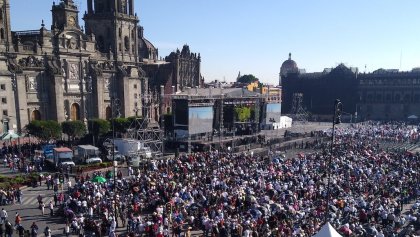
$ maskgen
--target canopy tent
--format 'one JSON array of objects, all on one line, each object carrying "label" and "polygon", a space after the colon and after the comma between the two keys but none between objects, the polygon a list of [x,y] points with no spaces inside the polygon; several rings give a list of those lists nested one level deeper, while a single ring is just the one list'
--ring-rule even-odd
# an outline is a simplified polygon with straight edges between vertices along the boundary
[{"label": "canopy tent", "polygon": [[408,115],[408,119],[418,119],[418,116],[414,115],[410,115],[409,117]]},{"label": "canopy tent", "polygon": [[97,176],[93,178],[92,181],[92,182],[99,183],[105,183],[106,181],[107,180],[103,177],[101,176]]},{"label": "canopy tent", "polygon": [[20,137],[18,134],[14,133],[5,133],[1,135],[1,140],[8,140],[21,138]]},{"label": "canopy tent", "polygon": [[343,237],[329,224],[331,223],[326,223],[316,235],[313,236],[315,237]]}]

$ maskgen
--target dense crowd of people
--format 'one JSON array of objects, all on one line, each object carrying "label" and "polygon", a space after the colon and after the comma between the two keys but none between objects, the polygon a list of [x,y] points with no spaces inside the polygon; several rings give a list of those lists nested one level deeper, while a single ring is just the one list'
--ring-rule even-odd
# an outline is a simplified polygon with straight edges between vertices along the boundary
[{"label": "dense crowd of people", "polygon": [[[115,231],[118,224],[126,226],[128,236],[180,236],[181,232],[189,237],[192,231],[201,231],[204,236],[312,236],[322,227],[326,220],[345,236],[395,236],[404,229],[418,228],[419,222],[418,204],[413,204],[408,213],[403,212],[404,205],[415,202],[420,193],[419,180],[420,161],[418,155],[407,152],[398,152],[382,150],[380,144],[383,139],[399,142],[414,138],[411,133],[414,129],[404,125],[386,125],[366,124],[337,129],[331,162],[329,166],[330,149],[325,149],[309,154],[299,153],[298,155],[286,158],[271,152],[270,156],[252,156],[248,154],[237,154],[210,152],[182,155],[175,159],[149,162],[138,173],[129,168],[129,176],[123,177],[119,172],[115,186],[109,173],[78,177],[64,201],[64,212],[68,224],[75,233],[95,232],[99,236],[104,235],[115,236]],[[92,181],[93,177],[105,176],[106,181]],[[328,189],[328,179],[330,175],[330,184]],[[325,131],[326,135],[332,131]]]},{"label": "dense crowd of people", "polygon": [[[419,230],[420,156],[412,152],[387,150],[380,145],[384,142],[413,143],[418,141],[418,128],[401,124],[385,124],[368,123],[336,128],[333,148],[323,139],[293,145],[311,149],[311,153],[302,152],[287,157],[273,151],[266,155],[253,155],[252,151],[240,154],[212,152],[185,154],[173,159],[152,161],[142,164],[139,170],[128,167],[128,176],[119,171],[114,178],[111,171],[79,175],[73,184],[66,174],[62,181],[59,175],[47,176],[41,181],[54,191],[54,202],[45,203],[39,195],[39,208],[44,216],[47,208],[50,215],[64,216],[66,224],[63,234],[106,236],[116,236],[117,227],[124,226],[128,236],[189,236],[193,233],[217,237],[294,236],[309,237],[317,233],[327,220],[344,236],[394,236]],[[5,223],[5,232],[15,229],[21,229],[19,224],[14,226],[7,221],[7,214],[1,211],[1,223]],[[10,194],[0,194],[6,204],[17,201],[17,190],[12,190]],[[34,221],[30,232],[33,237],[38,236],[38,226]],[[331,137],[331,129],[317,134],[318,137]],[[51,236],[50,228],[42,228],[44,236]]]}]

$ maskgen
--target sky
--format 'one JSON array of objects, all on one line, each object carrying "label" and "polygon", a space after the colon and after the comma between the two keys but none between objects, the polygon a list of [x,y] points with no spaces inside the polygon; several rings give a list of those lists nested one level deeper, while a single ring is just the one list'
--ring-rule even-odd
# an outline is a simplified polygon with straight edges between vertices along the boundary
[{"label": "sky", "polygon": [[[299,67],[309,72],[321,71],[325,68],[335,67],[340,63],[353,67],[358,67],[361,72],[370,72],[380,68],[407,70],[420,66],[420,16],[418,12],[420,0],[341,0],[337,1],[325,0],[260,0],[135,0],[135,9],[140,19],[140,23],[144,28],[144,34],[159,50],[159,56],[165,56],[188,43],[192,52],[201,53],[201,72],[207,82],[218,80],[235,81],[238,74],[253,74],[263,82],[276,85],[282,62],[287,59],[289,51]],[[51,8],[53,0],[10,0],[12,30],[24,30],[39,29],[42,18],[49,29],[51,24]],[[80,3],[80,12],[84,13],[86,9],[86,0],[74,0]]]}]

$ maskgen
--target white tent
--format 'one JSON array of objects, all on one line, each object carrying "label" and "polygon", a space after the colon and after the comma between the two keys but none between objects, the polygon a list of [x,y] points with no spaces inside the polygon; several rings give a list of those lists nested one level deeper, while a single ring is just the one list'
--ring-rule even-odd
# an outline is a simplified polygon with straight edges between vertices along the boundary
[{"label": "white tent", "polygon": [[408,115],[408,119],[418,119],[418,116],[414,115],[410,115],[409,117]]},{"label": "white tent", "polygon": [[280,127],[278,128],[288,128],[292,126],[292,118],[285,116],[281,116],[280,119]]},{"label": "white tent", "polygon": [[312,237],[343,237],[329,224],[331,223],[326,223],[317,234]]}]

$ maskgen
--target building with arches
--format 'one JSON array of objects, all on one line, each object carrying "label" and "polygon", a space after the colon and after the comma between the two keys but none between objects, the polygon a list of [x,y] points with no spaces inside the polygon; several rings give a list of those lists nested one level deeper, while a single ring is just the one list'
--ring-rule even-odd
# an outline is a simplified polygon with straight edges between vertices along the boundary
[{"label": "building with arches", "polygon": [[[61,121],[72,120],[85,120],[93,118],[112,118],[111,99],[119,99],[120,104],[118,113],[125,117],[134,116],[146,116],[158,122],[160,115],[171,105],[161,106],[161,93],[170,93],[189,87],[199,87],[203,84],[200,70],[201,56],[190,52],[186,44],[181,52],[177,51],[165,58],[159,58],[158,51],[143,35],[143,27],[139,25],[139,19],[134,10],[134,0],[87,0],[87,10],[83,16],[84,28],[79,20],[79,10],[72,0],[61,0],[51,6],[52,24],[49,30],[42,21],[40,29],[23,31],[12,31],[10,21],[10,0],[2,0],[0,4],[0,90],[2,118],[7,118],[19,131],[32,120],[40,119]],[[151,98],[145,102],[144,97]],[[166,89],[161,92],[161,87]]]},{"label": "building with arches", "polygon": [[280,82],[282,86],[282,114],[292,113],[294,98],[294,94],[298,93],[303,95],[302,102],[302,107],[312,115],[312,119],[330,121],[335,99],[339,98],[342,102],[345,115],[354,121],[377,120],[408,120],[409,116],[420,118],[420,69],[416,68],[410,71],[400,71],[397,69],[379,69],[370,73],[361,73],[357,68],[351,67],[341,64],[333,68],[326,68],[321,72],[317,72],[307,73],[303,70],[297,69],[297,64],[290,62],[290,58],[283,63],[280,74]]}]

